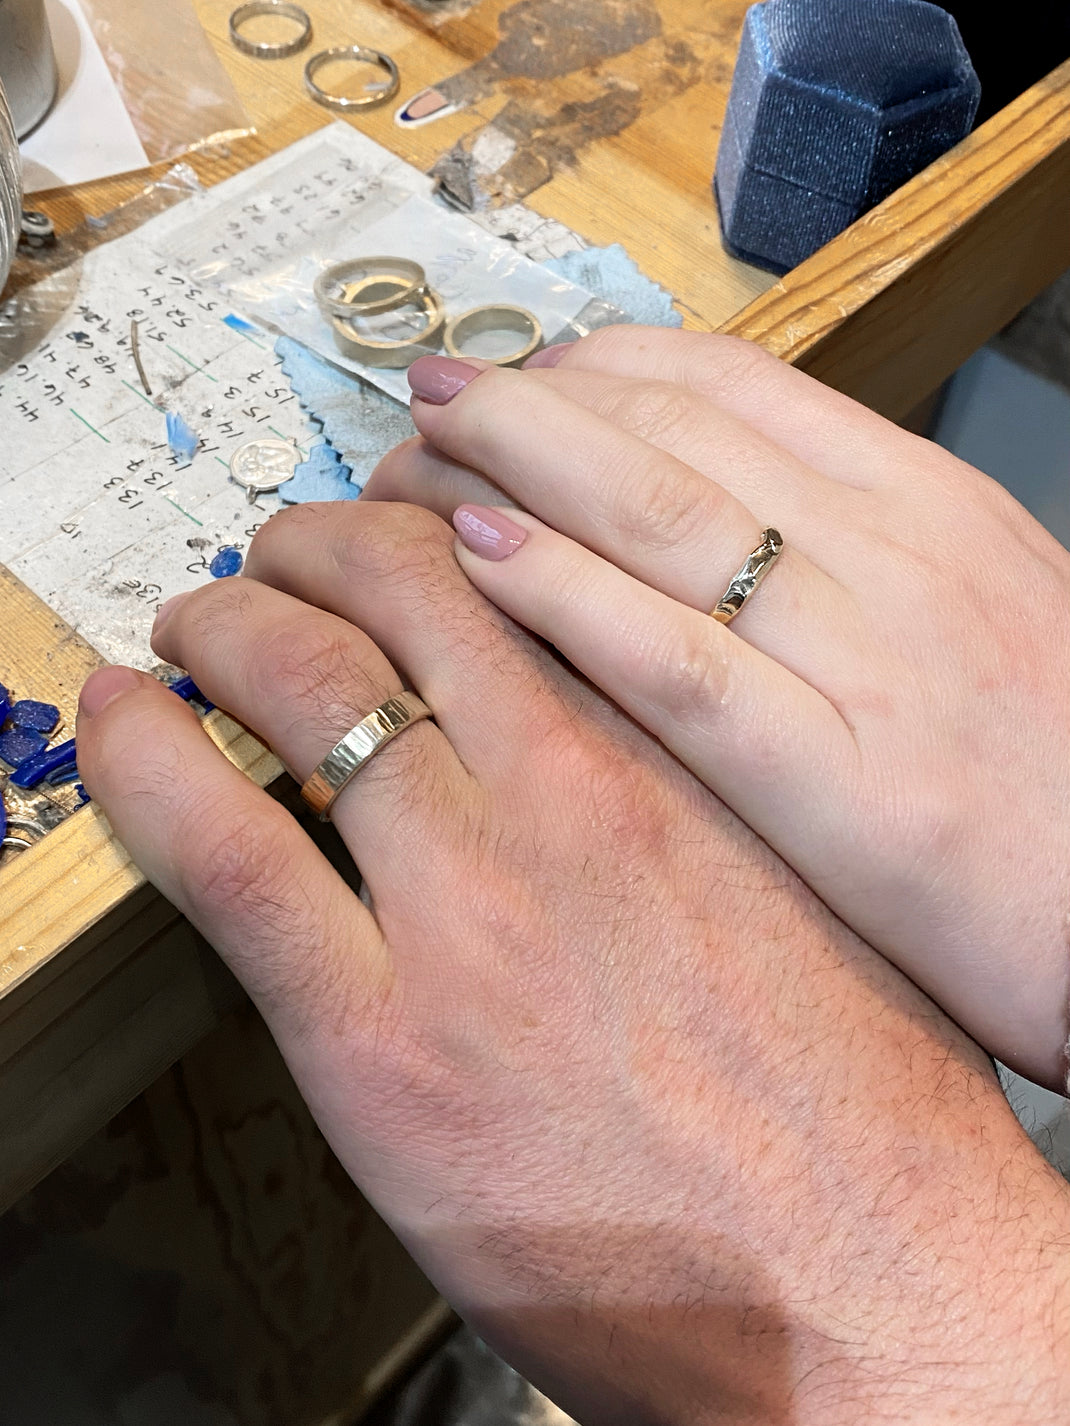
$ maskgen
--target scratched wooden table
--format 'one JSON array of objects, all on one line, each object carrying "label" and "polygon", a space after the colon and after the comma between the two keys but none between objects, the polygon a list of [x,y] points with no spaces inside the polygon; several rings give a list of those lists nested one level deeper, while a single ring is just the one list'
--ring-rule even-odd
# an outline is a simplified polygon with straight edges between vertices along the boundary
[{"label": "scratched wooden table", "polygon": [[[392,54],[402,74],[402,98],[445,81],[467,106],[438,122],[405,132],[393,123],[394,103],[355,120],[361,129],[424,170],[439,165],[454,188],[467,184],[486,199],[521,199],[597,244],[621,241],[643,270],[674,293],[688,328],[741,334],[890,416],[899,419],[1070,263],[1070,64],[1054,72],[782,281],[727,258],[720,245],[709,185],[744,4],[738,0],[481,0],[414,1],[313,0],[317,47],[359,41]],[[235,985],[187,924],[147,884],[93,807],[78,812],[0,874],[0,1209],[14,1201],[199,1040],[239,998]],[[192,159],[203,181],[213,183],[333,119],[306,98],[300,82],[304,55],[267,64],[238,54],[225,39],[230,0],[198,0],[199,13],[257,128],[226,155]],[[100,657],[0,568],[5,681],[57,702],[70,722],[80,683]],[[144,175],[52,193],[40,201],[63,231],[88,214],[107,212],[144,185]],[[211,729],[221,747],[261,785],[277,782],[280,766],[251,736],[216,714]],[[508,139],[499,171],[474,177],[471,149],[484,134]]]}]

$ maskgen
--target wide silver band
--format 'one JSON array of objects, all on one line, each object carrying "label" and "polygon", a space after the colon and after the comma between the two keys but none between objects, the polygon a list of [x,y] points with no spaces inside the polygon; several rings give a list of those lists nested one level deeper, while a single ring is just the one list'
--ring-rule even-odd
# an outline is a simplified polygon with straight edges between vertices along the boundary
[{"label": "wide silver band", "polygon": [[[229,19],[229,37],[236,48],[251,56],[264,59],[288,57],[300,51],[309,43],[312,33],[311,21],[307,12],[298,5],[285,0],[252,0],[235,8]],[[249,39],[241,33],[241,26],[251,19],[262,16],[280,16],[294,21],[300,28],[292,40],[275,42],[257,42]]]},{"label": "wide silver band", "polygon": [[784,542],[779,532],[771,527],[762,531],[762,540],[732,579],[722,597],[710,612],[712,618],[726,625],[733,619],[768,573],[782,551]]},{"label": "wide silver band", "polygon": [[[427,286],[426,273],[420,265],[411,260],[386,256],[371,256],[352,259],[332,265],[320,273],[314,281],[313,291],[316,302],[325,316],[348,318],[385,312],[417,300]],[[391,288],[387,292],[374,297],[363,297],[361,293],[380,285]]]},{"label": "wide silver band", "polygon": [[[471,309],[451,319],[445,329],[443,344],[448,355],[455,358],[474,356],[498,366],[518,366],[538,349],[542,342],[542,328],[537,318],[525,308],[511,304],[495,303]],[[489,332],[516,334],[516,344],[503,355],[493,356],[477,350],[468,351],[468,343]]]},{"label": "wide silver band", "polygon": [[429,707],[413,692],[405,691],[385,701],[363,719],[328,753],[301,788],[301,797],[326,822],[332,803],[365,763],[387,743],[412,724],[433,716]]},{"label": "wide silver band", "polygon": [[[400,77],[396,63],[388,54],[360,45],[331,47],[314,55],[307,62],[304,72],[305,86],[311,97],[324,106],[341,111],[374,107],[386,103],[396,95],[400,87]],[[323,89],[316,81],[317,72],[330,61],[347,59],[376,66],[384,71],[387,77],[386,81],[374,91],[352,98],[333,94]]]}]

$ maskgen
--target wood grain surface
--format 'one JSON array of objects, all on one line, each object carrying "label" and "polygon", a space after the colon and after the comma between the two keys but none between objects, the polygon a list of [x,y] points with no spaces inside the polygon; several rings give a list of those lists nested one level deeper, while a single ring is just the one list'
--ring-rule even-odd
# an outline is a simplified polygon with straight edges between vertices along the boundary
[{"label": "wood grain surface", "polygon": [[[615,0],[589,11],[604,14],[609,38],[547,35],[545,25],[572,12],[543,0],[447,0],[442,6],[408,0],[315,0],[313,47],[359,41],[391,53],[400,67],[403,99],[428,85],[453,83],[470,96],[460,112],[423,128],[402,130],[393,122],[393,104],[360,117],[358,127],[420,168],[479,178],[478,202],[494,203],[525,191],[527,205],[567,224],[594,243],[621,241],[642,269],[673,291],[690,328],[735,331],[894,416],[905,413],[1070,261],[1070,65],[1064,66],[780,282],[724,255],[709,187],[744,0]],[[192,931],[166,918],[95,810],[85,810],[0,875],[0,995],[9,997],[0,1028],[0,1062],[13,1064],[35,1043],[55,1084],[107,1037],[107,1024],[72,1013],[123,964],[135,983],[137,959],[166,931],[192,968],[201,952]],[[232,0],[197,0],[197,9],[258,133],[191,156],[204,183],[213,183],[335,118],[308,100],[300,82],[305,55],[268,63],[237,53],[225,36]],[[0,680],[56,700],[69,720],[76,688],[96,655],[23,588],[5,580]],[[128,1030],[113,1047],[123,1071],[90,1098],[82,1131],[58,1106],[60,1095],[41,1090],[38,1165],[49,1165],[97,1126],[101,1111],[159,1074],[161,1055],[151,1036]],[[67,230],[88,214],[103,214],[145,187],[144,174],[44,195],[37,201]],[[194,971],[165,991],[146,973],[143,992],[179,1027],[166,1053],[204,1026]],[[253,738],[222,733],[229,755],[264,782],[276,769]],[[480,133],[508,141],[482,177],[465,164]],[[509,37],[519,27],[552,51],[538,61],[510,59]],[[11,1181],[25,1186],[34,1156],[28,1150]],[[83,979],[56,972],[69,959]],[[56,1054],[46,1051],[51,1026],[57,1027]]]}]

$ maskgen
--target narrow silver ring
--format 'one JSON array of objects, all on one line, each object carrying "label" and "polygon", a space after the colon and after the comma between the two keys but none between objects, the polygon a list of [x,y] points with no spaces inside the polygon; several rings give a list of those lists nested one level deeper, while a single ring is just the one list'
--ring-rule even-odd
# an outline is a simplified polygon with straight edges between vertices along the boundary
[{"label": "narrow silver ring", "polygon": [[[229,36],[234,46],[244,53],[260,59],[285,58],[302,50],[310,41],[312,34],[311,20],[307,12],[298,5],[285,0],[250,0],[234,9],[229,18]],[[240,27],[251,18],[268,15],[281,16],[294,21],[300,26],[299,32],[292,40],[275,42],[257,42],[250,40],[241,34]]]},{"label": "narrow silver ring", "polygon": [[[497,366],[518,366],[541,346],[543,336],[541,325],[535,316],[525,308],[511,304],[495,303],[474,308],[460,314],[450,320],[445,330],[443,344],[448,356],[461,359],[470,354]],[[519,344],[506,355],[495,357],[467,351],[465,346],[474,338],[490,331],[516,333]]]},{"label": "narrow silver ring", "polygon": [[[317,53],[308,60],[304,72],[305,87],[315,101],[331,109],[342,111],[379,106],[389,101],[399,92],[400,78],[397,66],[391,56],[376,50],[355,44],[347,46],[336,46]],[[327,62],[340,59],[349,59],[377,66],[386,72],[388,79],[380,92],[367,93],[359,98],[350,98],[332,94],[322,88],[314,77]]]},{"label": "narrow silver ring", "polygon": [[329,820],[329,811],[334,801],[365,763],[387,743],[414,723],[433,716],[430,708],[413,692],[405,691],[385,701],[364,718],[340,740],[320,763],[301,788],[301,797],[323,821]]},{"label": "narrow silver ring", "polygon": [[779,532],[771,527],[763,530],[760,543],[733,577],[722,597],[710,612],[710,616],[719,623],[727,624],[734,618],[768,573],[783,549],[784,541]]}]

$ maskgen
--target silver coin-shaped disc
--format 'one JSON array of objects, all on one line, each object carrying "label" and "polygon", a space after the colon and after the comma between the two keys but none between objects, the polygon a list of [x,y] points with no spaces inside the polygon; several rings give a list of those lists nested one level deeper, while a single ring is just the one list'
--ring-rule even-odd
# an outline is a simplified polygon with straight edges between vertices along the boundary
[{"label": "silver coin-shaped disc", "polygon": [[274,438],[264,438],[245,443],[232,453],[229,464],[230,473],[234,480],[251,492],[265,492],[273,490],[292,478],[302,459],[301,453],[292,442]]}]

